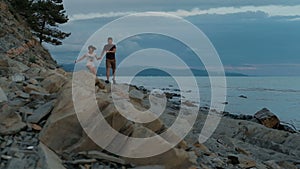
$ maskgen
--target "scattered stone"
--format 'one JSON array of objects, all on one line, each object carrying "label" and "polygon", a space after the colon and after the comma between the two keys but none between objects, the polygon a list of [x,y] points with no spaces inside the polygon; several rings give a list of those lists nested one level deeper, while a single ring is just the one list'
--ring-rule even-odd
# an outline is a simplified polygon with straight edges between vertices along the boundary
[{"label": "scattered stone", "polygon": [[26,127],[26,124],[22,122],[22,118],[16,113],[15,114],[15,110],[10,107],[6,105],[5,105],[1,108],[0,109],[0,120],[1,118],[0,127],[0,134],[6,135],[9,134],[15,134],[19,132],[21,130]]},{"label": "scattered stone", "polygon": [[25,99],[29,99],[30,97],[31,96],[27,93],[25,93],[21,91],[16,91],[15,93],[17,97],[19,97]]},{"label": "scattered stone", "polygon": [[263,109],[259,111],[256,113],[255,113],[254,117],[258,120],[259,120],[260,123],[269,128],[278,128],[279,124],[280,126],[280,122],[278,118],[278,117],[269,110],[267,108],[263,108]]},{"label": "scattered stone", "polygon": [[26,167],[26,161],[21,159],[13,158],[9,161],[8,167],[7,165],[7,169],[25,169]]},{"label": "scattered stone", "polygon": [[35,85],[31,84],[27,84],[27,85],[23,87],[23,90],[27,93],[37,92],[42,93],[46,93],[44,94],[48,93],[45,89],[40,86]]},{"label": "scattered stone", "polygon": [[45,78],[41,83],[44,88],[50,93],[54,93],[58,92],[61,88],[66,82],[67,81],[66,77],[65,77],[62,75],[58,73],[55,73]]},{"label": "scattered stone", "polygon": [[79,160],[69,161],[64,161],[64,163],[73,164],[84,164],[97,162],[97,160],[95,159],[77,159]]},{"label": "scattered stone", "polygon": [[39,165],[45,169],[64,169],[66,168],[62,165],[62,161],[61,160],[55,153],[42,143],[41,142],[38,146],[39,150],[39,157],[40,155]]},{"label": "scattered stone", "polygon": [[1,155],[1,158],[5,160],[9,160],[12,159],[12,156],[5,155]]},{"label": "scattered stone", "polygon": [[31,124],[31,126],[34,130],[39,131],[43,130],[42,129],[42,127],[36,124]]},{"label": "scattered stone", "polygon": [[38,109],[34,110],[33,115],[29,116],[27,120],[28,122],[33,123],[37,123],[50,113],[53,108],[53,102],[49,102],[39,107]]},{"label": "scattered stone", "polygon": [[145,96],[142,92],[136,89],[132,89],[129,93],[129,97],[133,99],[143,100],[143,99]]},{"label": "scattered stone", "polygon": [[263,162],[263,163],[272,169],[283,169],[273,160],[268,160],[270,161]]},{"label": "scattered stone", "polygon": [[227,156],[229,161],[227,162],[234,165],[240,164],[239,159],[239,157],[238,156],[233,154],[230,154]]},{"label": "scattered stone", "polygon": [[247,97],[248,99],[248,97],[244,95],[241,95],[238,97],[246,99]]},{"label": "scattered stone", "polygon": [[33,85],[38,85],[39,83],[36,79],[30,78],[27,82]]},{"label": "scattered stone", "polygon": [[112,156],[106,154],[99,151],[89,151],[87,152],[83,152],[77,153],[83,155],[84,155],[89,158],[103,160],[110,161],[116,163],[118,163],[124,165],[127,163],[122,159]]},{"label": "scattered stone", "polygon": [[21,82],[25,81],[25,76],[22,74],[14,74],[11,78],[13,82]]},{"label": "scattered stone", "polygon": [[136,167],[133,169],[165,169],[165,167],[164,166],[156,165],[153,165],[149,166],[144,166]]},{"label": "scattered stone", "polygon": [[8,101],[7,97],[4,91],[0,89],[0,103]]}]

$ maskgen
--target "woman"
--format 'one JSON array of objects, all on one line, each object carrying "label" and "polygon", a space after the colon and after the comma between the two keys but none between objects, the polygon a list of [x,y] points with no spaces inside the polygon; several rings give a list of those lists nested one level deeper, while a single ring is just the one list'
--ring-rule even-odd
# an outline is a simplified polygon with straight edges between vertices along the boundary
[{"label": "woman", "polygon": [[74,62],[77,63],[86,58],[87,58],[87,63],[86,65],[87,67],[90,71],[92,73],[95,75],[96,75],[96,69],[94,63],[95,58],[96,60],[98,59],[95,53],[94,52],[96,49],[97,48],[91,45],[89,46],[88,47],[88,52],[80,58]]}]

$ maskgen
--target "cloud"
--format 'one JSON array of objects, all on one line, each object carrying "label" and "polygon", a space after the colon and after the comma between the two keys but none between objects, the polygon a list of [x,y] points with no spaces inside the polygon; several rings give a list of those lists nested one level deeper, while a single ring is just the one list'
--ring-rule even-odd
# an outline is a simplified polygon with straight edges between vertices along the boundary
[{"label": "cloud", "polygon": [[[191,10],[184,10],[180,9],[175,11],[155,11],[158,12],[166,12],[166,13],[182,17],[188,17],[200,15],[223,15],[240,13],[251,12],[262,12],[266,13],[269,17],[281,16],[288,17],[295,17],[300,16],[300,5],[289,6],[281,5],[267,5],[265,6],[252,6],[230,7],[219,7],[215,8],[203,9],[195,8]],[[83,20],[93,19],[98,18],[104,18],[119,17],[131,14],[138,13],[133,11],[132,11],[129,11],[125,12],[119,12],[99,13],[77,14],[71,15],[70,17],[70,21]]]}]

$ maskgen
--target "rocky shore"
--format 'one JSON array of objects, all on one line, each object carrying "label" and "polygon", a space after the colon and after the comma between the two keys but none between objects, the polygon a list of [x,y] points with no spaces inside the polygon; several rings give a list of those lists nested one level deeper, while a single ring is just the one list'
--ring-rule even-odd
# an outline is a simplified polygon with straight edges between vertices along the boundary
[{"label": "rocky shore", "polygon": [[[266,109],[258,111],[254,116],[242,115],[234,115],[227,112],[220,112],[221,120],[212,136],[203,144],[198,142],[198,138],[208,116],[209,109],[205,107],[200,108],[196,121],[191,130],[183,140],[166,152],[157,156],[145,158],[125,158],[109,152],[98,146],[87,134],[84,129],[89,126],[97,115],[96,109],[101,111],[106,122],[118,132],[124,135],[137,138],[144,138],[163,133],[173,124],[179,113],[180,103],[170,98],[180,96],[172,93],[164,93],[168,98],[165,111],[156,120],[142,124],[133,122],[123,117],[114,105],[111,93],[111,85],[105,85],[102,80],[95,81],[91,74],[84,71],[77,72],[80,81],[72,84],[73,75],[66,72],[59,68],[46,50],[35,41],[27,27],[12,14],[6,2],[0,1],[0,86],[0,169],[97,169],[110,168],[124,169],[128,168],[151,169],[192,169],[201,168],[234,169],[239,168],[276,169],[300,169],[300,136],[299,132],[288,126],[280,123],[279,119],[272,113]],[[117,83],[116,87],[129,87],[129,100],[138,110],[145,110],[150,107],[148,90]],[[85,125],[80,124],[74,106],[72,95],[76,94],[85,105],[81,108],[87,113]],[[113,143],[122,145],[122,150],[138,151],[141,147],[154,149],[156,145],[145,144],[132,146],[128,140],[119,141],[112,140]],[[99,139],[109,136],[107,132],[96,125],[90,134]],[[94,93],[97,103],[97,107],[90,106],[88,99],[92,95],[84,95],[89,92]],[[185,102],[184,106],[193,107],[193,103]],[[156,146],[164,146],[164,143]],[[86,92],[75,92],[83,90]]]}]

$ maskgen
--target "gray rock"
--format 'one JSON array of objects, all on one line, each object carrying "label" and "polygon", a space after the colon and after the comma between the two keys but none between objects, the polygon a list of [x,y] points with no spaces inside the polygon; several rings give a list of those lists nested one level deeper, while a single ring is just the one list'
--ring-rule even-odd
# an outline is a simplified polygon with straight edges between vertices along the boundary
[{"label": "gray rock", "polygon": [[145,96],[142,92],[136,89],[132,89],[129,93],[129,97],[134,99],[143,100],[143,99]]},{"label": "gray rock", "polygon": [[19,97],[25,99],[29,99],[30,97],[31,96],[27,93],[20,91],[16,91],[15,93],[17,97]]},{"label": "gray rock", "polygon": [[18,74],[13,74],[15,75],[11,76],[12,81],[15,82],[21,82],[25,81],[25,76],[22,74],[16,73]]},{"label": "gray rock", "polygon": [[9,161],[8,167],[7,165],[7,169],[25,169],[26,165],[26,161],[21,159],[13,158]]},{"label": "gray rock", "polygon": [[4,102],[8,101],[7,97],[4,91],[0,88],[0,103],[3,102]]},{"label": "gray rock", "polygon": [[9,134],[14,134],[18,132],[22,129],[26,127],[26,124],[22,122],[22,118],[16,113],[15,114],[15,110],[10,107],[6,105],[4,107],[0,108],[0,120],[1,118],[0,127],[0,134],[6,135]]},{"label": "gray rock", "polygon": [[43,166],[43,169],[64,169],[66,168],[62,165],[62,161],[61,160],[55,153],[42,143],[40,143],[38,147],[39,151],[38,150],[40,158],[39,162],[40,166]]},{"label": "gray rock", "polygon": [[89,152],[84,152],[78,153],[84,155],[89,158],[92,158],[101,160],[105,160],[117,163],[124,165],[126,164],[125,161],[125,160],[112,156],[106,154],[99,151],[87,151]]},{"label": "gray rock", "polygon": [[263,109],[257,112],[257,114],[256,112],[254,116],[258,121],[259,119],[260,123],[267,127],[272,128],[278,128],[280,124],[280,122],[277,116],[271,112],[271,111],[266,108],[263,108]]},{"label": "gray rock", "polygon": [[153,165],[149,166],[143,166],[137,167],[134,169],[165,169],[165,167],[164,166],[156,165]]},{"label": "gray rock", "polygon": [[53,102],[49,102],[39,107],[38,109],[34,110],[33,115],[29,116],[27,121],[31,123],[37,123],[51,112],[53,108]]}]

